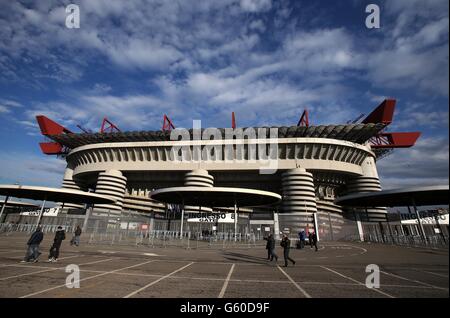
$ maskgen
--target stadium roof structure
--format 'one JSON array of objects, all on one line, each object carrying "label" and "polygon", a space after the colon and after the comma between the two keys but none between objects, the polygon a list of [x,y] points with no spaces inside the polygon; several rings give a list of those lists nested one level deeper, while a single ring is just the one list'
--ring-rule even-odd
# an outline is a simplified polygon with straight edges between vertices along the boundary
[{"label": "stadium roof structure", "polygon": [[[24,198],[36,200],[43,200],[56,202],[75,203],[86,203],[93,204],[95,203],[100,204],[115,203],[115,199],[109,196],[77,190],[45,187],[20,185],[0,185],[0,195],[3,195],[7,197],[11,197]],[[8,203],[6,203],[7,207]]]},{"label": "stadium roof structure", "polygon": [[[367,124],[326,125],[312,126],[306,127],[302,126],[260,127],[248,127],[255,129],[256,132],[258,128],[266,128],[266,137],[269,137],[269,128],[278,128],[278,138],[300,138],[304,137],[313,138],[329,138],[348,141],[363,144],[387,126],[381,123],[369,123]],[[90,144],[121,142],[167,141],[170,141],[171,132],[167,131],[131,131],[129,132],[114,132],[106,134],[102,133],[72,133],[53,135],[46,136],[70,149]],[[217,128],[225,138],[225,129],[233,129],[231,128]],[[192,140],[193,134],[193,129],[189,130]],[[241,129],[245,131],[246,128],[237,128],[236,130]],[[204,130],[202,128],[202,135]]]},{"label": "stadium roof structure", "polygon": [[206,207],[228,207],[236,205],[242,207],[251,207],[278,204],[281,200],[281,196],[276,193],[254,189],[226,187],[198,187],[187,186],[183,187],[175,187],[159,189],[150,193],[150,197],[155,200],[166,203],[170,203],[192,205],[200,205]]},{"label": "stadium roof structure", "polygon": [[[379,159],[394,148],[407,148],[413,146],[420,135],[420,132],[386,132],[385,128],[392,123],[396,103],[396,99],[386,99],[361,122],[357,120],[343,124],[320,125],[314,126],[309,124],[309,119],[303,120],[304,114],[296,126],[272,126],[236,128],[234,112],[232,114],[232,128],[217,128],[224,139],[233,139],[241,135],[245,139],[249,138],[246,134],[247,129],[253,129],[258,138],[272,138],[271,134],[274,128],[278,130],[277,138],[323,138],[339,140],[362,144],[368,143]],[[36,118],[43,136],[53,141],[39,143],[43,153],[49,155],[66,155],[73,149],[82,146],[93,144],[129,142],[151,142],[178,141],[178,133],[177,140],[171,139],[172,132],[177,130],[170,119],[164,114],[163,130],[159,131],[130,131],[124,132],[120,130],[105,117],[99,133],[94,133],[77,125],[84,133],[74,133],[65,127],[42,115],[38,115]],[[190,140],[194,140],[194,130],[198,136],[197,130],[189,129]],[[105,122],[110,125],[105,130]],[[201,137],[206,129],[201,129]],[[179,134],[184,136],[185,131]],[[304,113],[307,118],[306,109]]]},{"label": "stadium roof structure", "polygon": [[398,189],[386,190],[374,192],[352,194],[340,197],[335,200],[335,203],[340,205],[358,207],[366,207],[389,206],[389,207],[418,205],[419,206],[449,204],[449,187],[447,184],[442,186],[433,186],[415,187]]},{"label": "stadium roof structure", "polygon": [[[26,208],[31,207],[29,208],[36,207],[37,209],[38,205],[31,203],[18,201],[14,201],[8,200],[6,206],[8,208]],[[0,206],[1,208],[4,204],[4,200],[0,201]]]}]

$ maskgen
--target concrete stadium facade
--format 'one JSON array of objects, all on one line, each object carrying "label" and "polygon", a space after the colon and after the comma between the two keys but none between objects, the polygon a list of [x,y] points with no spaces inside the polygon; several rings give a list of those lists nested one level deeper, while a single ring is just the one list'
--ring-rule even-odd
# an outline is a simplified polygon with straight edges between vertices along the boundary
[{"label": "concrete stadium facade", "polygon": [[[373,191],[380,191],[381,187],[376,166],[376,155],[372,150],[368,142],[360,143],[340,139],[305,137],[291,137],[270,139],[270,145],[260,147],[266,151],[252,151],[252,146],[262,144],[261,139],[229,140],[201,140],[179,141],[166,140],[154,141],[126,141],[91,143],[72,148],[65,157],[67,164],[62,187],[66,188],[86,190],[91,187],[95,192],[112,196],[118,201],[112,205],[97,205],[97,209],[106,209],[119,215],[123,209],[147,213],[152,212],[164,213],[166,206],[149,198],[149,192],[161,188],[186,185],[240,187],[264,190],[279,193],[284,198],[279,206],[253,209],[254,215],[265,213],[273,222],[273,230],[277,233],[286,229],[292,234],[304,229],[311,229],[319,227],[321,233],[332,230],[337,239],[347,218],[355,219],[355,214],[357,220],[364,219],[371,222],[386,220],[386,208],[374,208],[362,211],[349,210],[334,203],[336,197],[344,194]],[[269,174],[263,170],[268,167],[268,157],[276,167]],[[195,160],[195,149],[202,151],[204,155],[200,160]],[[186,150],[179,159],[176,155],[179,148]],[[229,152],[225,150],[228,144],[234,151]],[[236,151],[236,142],[241,144],[240,150]],[[188,207],[185,209],[195,211],[198,207]],[[322,221],[320,226],[316,223],[319,217]],[[211,211],[203,207],[201,211]]]}]

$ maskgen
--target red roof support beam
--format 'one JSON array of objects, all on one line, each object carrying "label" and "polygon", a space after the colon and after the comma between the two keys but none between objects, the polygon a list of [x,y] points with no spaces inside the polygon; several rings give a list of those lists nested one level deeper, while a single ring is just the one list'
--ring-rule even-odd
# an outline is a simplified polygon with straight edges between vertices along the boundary
[{"label": "red roof support beam", "polygon": [[39,125],[42,135],[46,136],[53,135],[57,135],[65,133],[72,133],[71,131],[66,128],[43,115],[37,115],[36,119]]},{"label": "red roof support beam", "polygon": [[309,110],[305,109],[304,110],[297,125],[298,126],[302,126],[309,127],[309,122],[308,111]]},{"label": "red roof support beam", "polygon": [[235,113],[233,111],[232,113],[232,128],[235,129],[236,127]]},{"label": "red roof support beam", "polygon": [[420,132],[394,132],[390,133],[381,133],[374,137],[370,139],[370,144],[373,149],[378,148],[378,149],[387,148],[406,148],[414,146],[417,140],[421,134]]},{"label": "red roof support beam", "polygon": [[175,129],[175,127],[172,122],[166,114],[164,114],[163,122],[162,131],[172,131],[170,130]]},{"label": "red roof support beam", "polygon": [[[104,133],[107,132],[112,133],[115,129],[117,132],[121,132],[119,128],[116,126],[110,121],[105,117],[104,117],[100,131],[100,133]],[[106,126],[106,124],[109,124],[109,126]]]},{"label": "red roof support beam", "polygon": [[[59,135],[63,134],[72,133],[70,130],[52,120],[47,117],[42,115],[37,115],[36,119],[39,125],[42,135],[49,137],[53,135]],[[54,142],[40,142],[39,145],[42,152],[47,155],[59,155],[64,153],[63,147],[60,143]]]},{"label": "red roof support beam", "polygon": [[361,122],[365,124],[370,123],[382,123],[388,125],[392,122],[396,103],[396,99],[386,99]]},{"label": "red roof support beam", "polygon": [[43,153],[47,155],[57,155],[62,154],[64,153],[62,145],[56,142],[41,142],[43,143],[39,143],[40,148]]}]

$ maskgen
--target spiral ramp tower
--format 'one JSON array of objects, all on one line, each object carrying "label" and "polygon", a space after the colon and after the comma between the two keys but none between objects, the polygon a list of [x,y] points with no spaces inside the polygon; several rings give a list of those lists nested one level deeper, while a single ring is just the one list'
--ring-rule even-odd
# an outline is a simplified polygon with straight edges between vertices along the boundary
[{"label": "spiral ramp tower", "polygon": [[314,215],[317,211],[317,207],[314,184],[313,175],[302,168],[297,168],[286,171],[282,175],[282,185],[283,199],[281,207],[281,212],[278,216],[279,228],[281,232],[285,228],[289,228],[291,233],[297,233],[301,230],[305,230],[308,228],[314,228]]},{"label": "spiral ramp tower", "polygon": [[126,190],[126,186],[127,178],[123,176],[121,172],[117,170],[107,170],[99,173],[95,193],[109,196],[114,198],[117,201],[113,204],[101,204],[95,205],[95,209],[109,210],[111,214],[120,215],[123,205],[124,198]]},{"label": "spiral ramp tower", "polygon": [[343,233],[343,228],[345,221],[344,222],[343,210],[341,206],[334,204],[334,197],[324,197],[317,200],[318,219],[322,221],[320,223],[320,227],[323,233],[322,236],[328,236],[328,239],[332,240],[340,238]]},{"label": "spiral ramp tower", "polygon": [[[73,169],[67,167],[64,174],[62,185],[61,187],[64,189],[76,190],[81,191],[86,191],[85,186],[79,182],[75,182],[73,178]],[[69,210],[74,209],[84,209],[84,204],[64,203],[64,206],[63,204],[59,204],[58,206],[63,208],[63,213],[67,213]]]},{"label": "spiral ramp tower", "polygon": [[[367,157],[362,165],[363,175],[349,180],[347,183],[347,190],[346,194],[350,194],[381,191],[382,190],[378,174],[376,168],[375,161],[374,157]],[[376,207],[374,208],[354,208],[353,212],[359,214],[359,218],[363,221],[372,222],[386,222],[387,218],[387,209],[384,207]],[[346,208],[348,213],[350,209]]]},{"label": "spiral ramp tower", "polygon": [[[191,187],[214,187],[214,177],[209,174],[207,170],[200,169],[196,169],[186,173],[184,177],[184,186]],[[199,206],[193,206],[185,205],[185,213],[198,213],[200,208]],[[207,207],[201,207],[201,212],[212,212],[212,209]]]}]

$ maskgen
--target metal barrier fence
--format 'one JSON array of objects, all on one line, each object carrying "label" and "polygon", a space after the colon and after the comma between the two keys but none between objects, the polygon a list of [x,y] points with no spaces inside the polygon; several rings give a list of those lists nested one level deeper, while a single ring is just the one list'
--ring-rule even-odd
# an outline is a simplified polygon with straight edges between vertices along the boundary
[{"label": "metal barrier fence", "polygon": [[[161,230],[166,227],[162,220],[151,219],[147,216],[133,213],[128,213],[119,217],[107,215],[94,214],[90,217],[85,231],[81,238],[91,244],[98,244],[159,247],[167,247],[174,246],[188,248],[219,248],[264,246],[265,242],[260,233],[248,232],[244,224],[238,227],[239,234],[231,230],[227,232],[199,231],[186,230],[181,237],[178,227],[173,230]],[[428,235],[426,241],[419,235],[398,235],[382,234],[378,231],[369,231],[362,236],[366,242],[416,247],[449,248],[449,237],[445,235]],[[42,224],[41,228],[44,233],[54,233],[61,224],[67,233],[73,233],[77,225],[83,226],[84,216],[80,215],[65,215],[57,218],[51,218],[47,224]],[[30,234],[38,227],[34,222],[30,224],[6,222],[8,223],[0,223],[0,235],[8,236],[15,232],[22,232]],[[360,236],[347,231],[348,235],[334,239],[338,241],[349,241],[360,242]],[[298,239],[296,235],[290,234],[291,246],[294,247]],[[325,235],[320,239],[328,241],[328,237]],[[31,217],[29,221],[34,221]]]},{"label": "metal barrier fence", "polygon": [[[1,235],[5,235],[7,236],[14,232],[25,232],[30,234],[36,230],[37,226],[36,224],[16,224],[4,223],[0,223],[0,233]],[[41,228],[42,232],[47,233],[55,233],[59,225],[47,224],[45,225],[41,225]],[[74,231],[74,228],[71,226],[65,226],[64,228],[68,234]]]},{"label": "metal barrier fence", "polygon": [[179,231],[165,231],[161,230],[149,231],[122,231],[114,230],[100,233],[96,232],[90,233],[88,243],[93,244],[122,245],[128,245],[155,247],[181,247],[189,249],[208,248],[225,248],[238,247],[242,248],[247,247],[249,248],[257,245],[257,243],[255,235],[243,235],[239,233],[235,237],[234,233],[216,233],[212,235],[205,235],[201,232],[184,232],[182,236]]},{"label": "metal barrier fence", "polygon": [[[440,235],[431,236],[427,236],[426,240],[419,235],[410,236],[394,235],[386,235],[368,234],[363,235],[365,242],[370,242],[375,243],[397,245],[412,247],[444,248],[449,248],[449,237],[444,237]],[[350,241],[360,241],[359,235],[351,235],[343,240]]]}]

